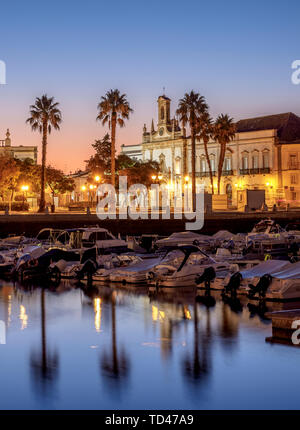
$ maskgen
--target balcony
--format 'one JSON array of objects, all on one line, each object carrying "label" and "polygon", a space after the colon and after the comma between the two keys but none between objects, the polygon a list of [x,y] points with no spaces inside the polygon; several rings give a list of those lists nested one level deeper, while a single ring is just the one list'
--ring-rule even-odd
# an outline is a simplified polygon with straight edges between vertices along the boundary
[{"label": "balcony", "polygon": [[244,169],[240,169],[240,175],[249,175],[262,174],[266,174],[270,173],[270,168],[266,168],[266,167],[264,168],[258,168]]},{"label": "balcony", "polygon": [[233,174],[233,170],[223,170],[222,173],[223,176],[232,176]]},{"label": "balcony", "polygon": [[250,169],[240,169],[240,175],[249,175],[250,173]]},{"label": "balcony", "polygon": [[299,170],[300,168],[300,163],[298,162],[291,162],[293,163],[288,163],[288,170]]},{"label": "balcony", "polygon": [[[209,171],[203,171],[199,173],[199,177],[210,177],[210,175]],[[212,171],[212,175],[215,176],[216,176],[216,171]]]},{"label": "balcony", "polygon": [[265,168],[260,168],[259,171],[260,174],[269,174],[270,172],[270,167],[263,167]]}]

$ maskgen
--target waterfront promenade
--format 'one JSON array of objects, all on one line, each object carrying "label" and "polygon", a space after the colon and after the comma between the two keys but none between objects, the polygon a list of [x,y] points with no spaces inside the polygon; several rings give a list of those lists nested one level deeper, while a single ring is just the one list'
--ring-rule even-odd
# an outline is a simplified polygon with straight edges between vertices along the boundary
[{"label": "waterfront promenade", "polygon": [[[0,236],[4,237],[10,234],[20,234],[24,233],[30,236],[34,236],[43,228],[72,228],[98,224],[108,229],[114,234],[131,235],[151,234],[168,235],[174,232],[185,230],[186,219],[174,219],[173,213],[170,220],[166,220],[162,219],[134,220],[129,219],[125,220],[115,219],[117,220],[99,220],[95,213],[88,214],[84,213],[78,213],[58,212],[53,214],[23,213],[13,213],[9,215],[0,214]],[[275,220],[281,225],[284,226],[290,222],[300,221],[300,211],[289,211],[265,212],[246,213],[236,212],[216,212],[209,214],[205,214],[204,228],[195,232],[206,234],[213,234],[219,230],[228,230],[234,233],[250,231],[255,223],[260,220],[269,217]]]}]

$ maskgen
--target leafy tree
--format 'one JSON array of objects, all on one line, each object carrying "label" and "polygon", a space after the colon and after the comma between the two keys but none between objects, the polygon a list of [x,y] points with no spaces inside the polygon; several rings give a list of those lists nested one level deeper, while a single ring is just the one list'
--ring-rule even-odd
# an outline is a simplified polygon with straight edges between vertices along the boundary
[{"label": "leafy tree", "polygon": [[13,195],[17,185],[20,173],[20,169],[16,160],[6,155],[1,155],[0,158],[0,195],[3,201],[9,200],[10,203],[13,198]]},{"label": "leafy tree", "polygon": [[133,184],[142,184],[149,188],[152,183],[152,176],[159,173],[160,169],[159,164],[155,161],[147,161],[145,162],[141,161],[137,161],[133,166],[123,169],[119,171],[119,176],[127,176],[128,187]]},{"label": "leafy tree", "polygon": [[91,144],[95,151],[95,155],[91,156],[87,164],[87,168],[94,173],[99,173],[104,174],[104,172],[110,172],[111,158],[111,142],[110,137],[108,133],[101,139],[95,140],[95,144]]},{"label": "leafy tree", "polygon": [[131,158],[125,154],[119,154],[116,160],[116,170],[119,171],[128,168],[130,168],[134,166],[138,163],[137,160],[135,160]]},{"label": "leafy tree", "polygon": [[49,188],[50,188],[53,200],[53,205],[54,203],[54,199],[55,195],[59,194],[63,194],[68,191],[71,192],[74,190],[75,186],[74,180],[71,178],[66,177],[64,173],[60,170],[54,168],[50,166],[48,166],[46,170],[46,183]]},{"label": "leafy tree", "polygon": [[52,127],[57,130],[61,129],[60,128],[60,124],[62,120],[61,116],[61,112],[58,107],[60,103],[54,102],[54,97],[47,97],[47,95],[43,95],[41,98],[37,97],[35,101],[35,104],[30,106],[30,117],[25,121],[30,124],[33,131],[38,130],[42,135],[42,159],[41,176],[40,197],[39,212],[43,212],[45,208],[45,183],[46,161],[46,154],[48,133],[49,135],[51,133]]},{"label": "leafy tree", "polygon": [[182,122],[184,127],[188,122],[190,129],[191,135],[192,169],[192,184],[193,206],[193,212],[196,208],[195,198],[196,192],[196,176],[195,172],[196,168],[196,143],[197,121],[200,116],[208,110],[208,106],[207,105],[204,97],[197,93],[193,91],[189,93],[185,93],[184,97],[179,100],[178,108],[176,112]]},{"label": "leafy tree", "polygon": [[111,181],[112,185],[115,185],[115,159],[116,137],[116,129],[117,125],[124,127],[125,123],[124,119],[129,119],[129,114],[134,111],[130,107],[129,103],[126,98],[126,94],[120,94],[120,90],[117,89],[113,90],[109,90],[104,97],[102,95],[98,108],[99,112],[96,119],[102,122],[103,125],[108,124],[111,131]]}]

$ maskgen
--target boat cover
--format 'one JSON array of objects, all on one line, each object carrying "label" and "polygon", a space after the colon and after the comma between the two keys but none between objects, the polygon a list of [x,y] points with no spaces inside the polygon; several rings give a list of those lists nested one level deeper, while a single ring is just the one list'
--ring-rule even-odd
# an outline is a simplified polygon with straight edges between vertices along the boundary
[{"label": "boat cover", "polygon": [[[240,272],[244,280],[245,279],[249,279],[255,277],[260,277],[266,274],[269,274],[273,276],[276,273],[289,268],[296,265],[286,261],[278,260],[270,260],[263,262],[249,269],[241,271]],[[300,273],[300,266],[298,266],[299,275]]]},{"label": "boat cover", "polygon": [[300,279],[300,262],[298,262],[296,263],[290,264],[289,266],[282,268],[283,269],[271,275],[275,278],[284,279]]}]

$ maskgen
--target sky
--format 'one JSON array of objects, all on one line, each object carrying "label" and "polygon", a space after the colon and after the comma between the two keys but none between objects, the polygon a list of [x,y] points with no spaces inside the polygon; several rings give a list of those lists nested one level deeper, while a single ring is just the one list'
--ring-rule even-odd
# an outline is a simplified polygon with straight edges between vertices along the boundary
[{"label": "sky", "polygon": [[6,128],[11,129],[12,145],[42,145],[39,132],[33,132],[25,122],[29,114],[29,106],[34,103],[36,97],[46,93],[60,103],[63,119],[60,131],[49,136],[47,160],[54,166],[68,172],[85,167],[85,162],[93,152],[92,143],[108,131],[96,120],[98,100],[111,88],[117,88],[126,95],[134,111],[124,129],[117,129],[117,146],[141,143],[143,123],[150,127],[153,117],[156,124],[157,112],[156,100],[163,92],[172,99],[171,114],[175,111],[178,101],[187,91],[194,90],[205,96],[213,117],[226,112],[236,120],[249,117],[291,111],[300,115],[300,85],[293,85],[291,63],[300,58],[299,29],[300,4],[298,0],[272,1],[266,0],[238,1],[164,0],[138,1],[66,0],[46,2],[30,0],[10,1],[0,5],[0,59],[6,63],[6,85],[0,85],[0,139],[5,138]]}]

